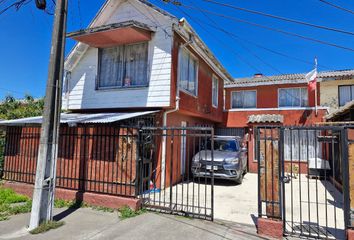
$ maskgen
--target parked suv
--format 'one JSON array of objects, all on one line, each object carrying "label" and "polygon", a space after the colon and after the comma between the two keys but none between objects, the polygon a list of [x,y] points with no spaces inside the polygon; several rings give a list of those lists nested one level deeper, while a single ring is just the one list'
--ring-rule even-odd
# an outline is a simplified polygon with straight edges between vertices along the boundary
[{"label": "parked suv", "polygon": [[211,159],[211,141],[209,140],[207,146],[203,146],[204,150],[200,151],[193,157],[192,162],[192,172],[195,177],[211,177],[212,167],[214,171],[214,178],[232,180],[241,185],[244,175],[247,171],[247,148],[241,148],[240,139],[239,137],[215,136],[214,139],[214,150],[213,154],[214,158],[213,165]]}]

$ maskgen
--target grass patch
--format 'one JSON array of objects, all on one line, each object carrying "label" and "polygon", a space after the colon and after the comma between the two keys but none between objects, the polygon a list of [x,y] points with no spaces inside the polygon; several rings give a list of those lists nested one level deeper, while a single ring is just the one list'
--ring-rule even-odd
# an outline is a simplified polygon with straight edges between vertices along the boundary
[{"label": "grass patch", "polygon": [[115,209],[107,207],[99,206],[89,206],[94,210],[106,212],[112,213],[116,210]]},{"label": "grass patch", "polygon": [[31,211],[31,207],[32,205],[31,200],[27,197],[16,193],[11,189],[6,189],[2,187],[0,187],[0,221],[8,220],[11,215],[15,215],[23,213],[27,213]]},{"label": "grass patch", "polygon": [[147,210],[145,209],[141,209],[137,211],[132,210],[130,207],[126,206],[123,207],[118,210],[120,214],[120,217],[122,220],[138,216],[147,212]]},{"label": "grass patch", "polygon": [[49,221],[41,224],[36,228],[30,231],[31,234],[38,234],[46,232],[53,229],[56,229],[64,225],[65,223],[62,221]]}]

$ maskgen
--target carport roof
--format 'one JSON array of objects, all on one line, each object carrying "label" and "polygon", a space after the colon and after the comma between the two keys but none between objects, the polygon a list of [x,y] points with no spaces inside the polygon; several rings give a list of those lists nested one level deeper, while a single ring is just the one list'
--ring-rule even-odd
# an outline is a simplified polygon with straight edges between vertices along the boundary
[{"label": "carport roof", "polygon": [[[145,111],[143,112],[137,112],[115,113],[96,113],[92,114],[78,113],[61,113],[61,124],[67,124],[70,126],[74,126],[78,124],[100,124],[117,122],[123,120],[154,113],[159,111]],[[6,120],[0,121],[0,126],[17,126],[34,125],[38,125],[42,124],[42,115],[37,117],[33,117],[13,120]]]}]

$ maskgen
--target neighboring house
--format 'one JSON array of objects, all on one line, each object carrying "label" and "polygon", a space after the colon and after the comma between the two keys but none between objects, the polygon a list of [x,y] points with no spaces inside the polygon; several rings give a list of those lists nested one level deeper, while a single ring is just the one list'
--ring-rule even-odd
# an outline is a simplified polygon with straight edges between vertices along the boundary
[{"label": "neighboring house", "polygon": [[344,106],[348,102],[354,100],[354,70],[352,69],[350,70],[330,71],[324,72],[320,72],[319,75],[320,87],[321,91],[320,92],[321,106],[325,106],[329,107],[329,112],[331,113],[336,110],[340,107]]},{"label": "neighboring house", "polygon": [[[243,128],[248,135],[248,141],[249,169],[252,173],[257,171],[257,160],[255,156],[256,152],[254,127],[262,125],[277,125],[281,126],[300,125],[312,125],[318,122],[322,122],[324,117],[327,113],[327,107],[317,107],[317,115],[315,109],[315,97],[314,93],[309,96],[305,74],[291,74],[267,77],[257,73],[254,77],[248,78],[235,79],[235,83],[225,85],[225,100],[224,127],[233,128]],[[297,146],[305,135],[292,142],[287,142],[288,139],[285,132],[285,160],[290,159],[289,152],[286,151],[286,147],[290,148],[290,145]],[[320,102],[320,85],[318,82],[318,102]],[[293,153],[294,158],[298,153]],[[313,138],[310,143],[314,142]]]}]

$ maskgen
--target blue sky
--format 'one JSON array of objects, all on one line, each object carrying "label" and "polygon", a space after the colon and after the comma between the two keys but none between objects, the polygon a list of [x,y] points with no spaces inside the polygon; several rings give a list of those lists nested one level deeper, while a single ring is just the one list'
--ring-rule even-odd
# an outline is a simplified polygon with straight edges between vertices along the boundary
[{"label": "blue sky", "polygon": [[[267,76],[283,73],[309,72],[314,66],[302,62],[280,56],[270,51],[275,51],[304,61],[313,62],[314,57],[318,56],[319,70],[347,69],[354,68],[354,52],[348,51],[303,40],[241,23],[236,23],[224,18],[208,14],[210,18],[226,31],[236,35],[244,40],[236,40],[229,35],[215,29],[209,19],[199,11],[181,7],[190,17],[186,16],[173,5],[166,5],[160,0],[149,1],[179,17],[185,16],[217,57],[234,77],[241,77],[250,76],[257,72],[261,72]],[[0,16],[0,99],[9,94],[19,98],[27,93],[39,98],[44,95],[47,75],[53,17],[36,9],[33,1],[23,7],[19,11],[11,10]],[[326,26],[354,32],[354,15],[331,7],[322,3],[318,0],[236,0],[218,0],[219,2],[228,3],[242,7]],[[197,6],[203,9],[261,24],[308,36],[348,47],[354,48],[354,36],[331,32],[250,14],[206,3],[201,0],[179,0],[187,5]],[[77,30],[87,26],[105,0],[69,0],[68,32]],[[328,0],[341,6],[354,10],[354,1],[338,0]],[[67,54],[75,43],[68,39],[66,51]],[[5,5],[1,4],[0,9],[3,9]],[[203,22],[203,27],[199,26]]]}]

